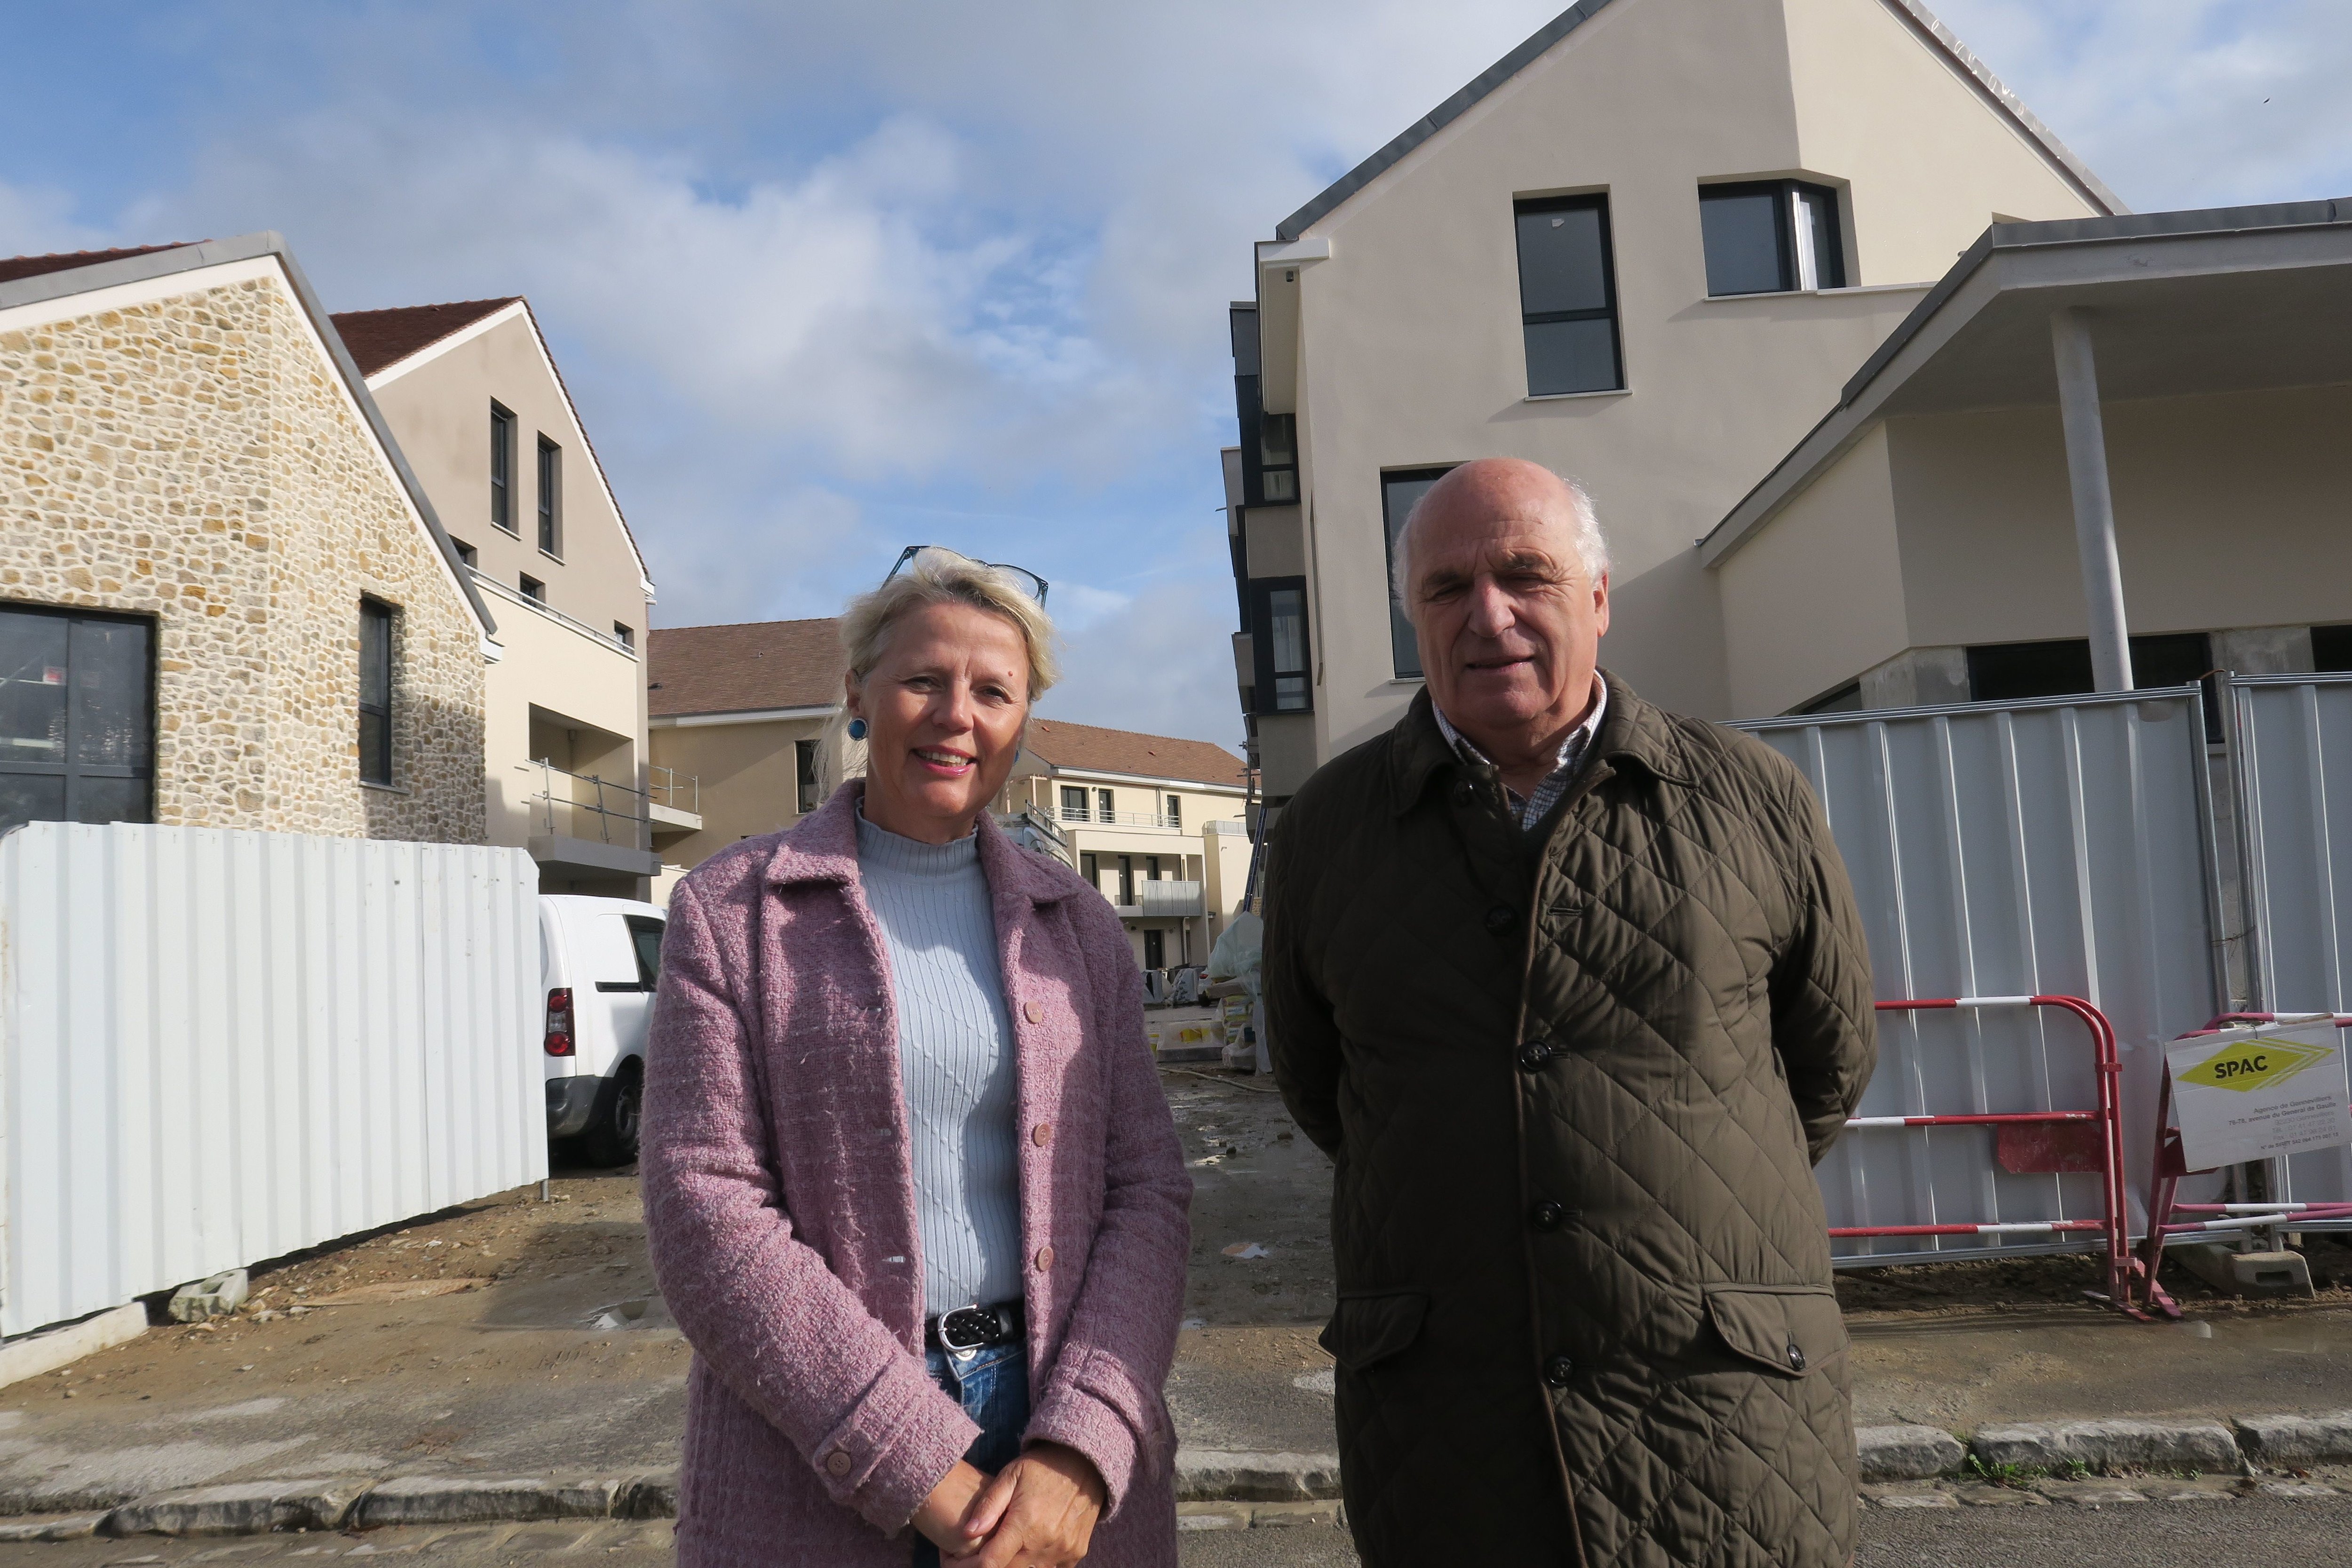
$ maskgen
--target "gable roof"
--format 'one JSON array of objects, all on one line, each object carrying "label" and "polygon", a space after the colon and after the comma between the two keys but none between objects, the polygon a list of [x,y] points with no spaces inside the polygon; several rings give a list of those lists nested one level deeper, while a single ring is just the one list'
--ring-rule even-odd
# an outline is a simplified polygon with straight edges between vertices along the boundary
[{"label": "gable roof", "polygon": [[8,282],[162,251],[184,248],[195,242],[173,242],[162,245],[0,258],[0,282]]},{"label": "gable roof", "polygon": [[1116,773],[1241,787],[1246,784],[1242,760],[1213,743],[1079,724],[1065,721],[1038,719],[1030,724],[1026,750],[1055,769]]},{"label": "gable roof", "polygon": [[520,295],[499,299],[341,312],[331,318],[364,376],[373,376],[388,366],[520,300]]},{"label": "gable roof", "polygon": [[264,258],[272,258],[317,339],[335,367],[346,393],[422,527],[438,552],[447,575],[475,616],[487,644],[497,625],[375,402],[358,366],[283,237],[272,230],[226,239],[19,258],[0,265],[20,269],[0,273],[0,310],[64,299],[100,289],[146,283],[184,272]]},{"label": "gable roof", "polygon": [[[1276,230],[1280,241],[1295,240],[1311,227],[1612,4],[1613,0],[1581,0],[1551,20],[1496,63],[1284,220]],[[2013,122],[2104,214],[2117,215],[2130,210],[1919,0],[1883,0],[1988,100],[1998,113]]]},{"label": "gable roof", "polygon": [[841,701],[847,658],[840,645],[837,619],[826,618],[649,629],[646,641],[650,717],[829,707]]}]

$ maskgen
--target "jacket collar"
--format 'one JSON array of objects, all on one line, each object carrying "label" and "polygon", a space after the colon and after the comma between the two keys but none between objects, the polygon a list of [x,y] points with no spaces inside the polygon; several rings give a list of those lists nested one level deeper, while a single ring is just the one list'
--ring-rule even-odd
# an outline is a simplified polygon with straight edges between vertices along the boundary
[{"label": "jacket collar", "polygon": [[[1607,703],[1599,731],[1588,750],[1586,767],[1598,760],[1631,762],[1664,782],[1690,784],[1695,775],[1680,739],[1661,710],[1645,701],[1620,679],[1605,669],[1601,672],[1607,687]],[[1415,806],[1432,778],[1443,769],[1464,765],[1439,729],[1433,700],[1425,685],[1391,733],[1393,809],[1399,816]]]},{"label": "jacket collar", "polygon": [[[781,835],[768,865],[768,880],[777,886],[808,883],[854,884],[859,881],[856,826],[866,783],[861,778],[844,782],[817,811]],[[977,823],[979,858],[992,893],[1024,895],[1038,905],[1054,902],[1069,896],[1075,888],[1055,876],[1054,864],[1013,842],[985,811]]]}]

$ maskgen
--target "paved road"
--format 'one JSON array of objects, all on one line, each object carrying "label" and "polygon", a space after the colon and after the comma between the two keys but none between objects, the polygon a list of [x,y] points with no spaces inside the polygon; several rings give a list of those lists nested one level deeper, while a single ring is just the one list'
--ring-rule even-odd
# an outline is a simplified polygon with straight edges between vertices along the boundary
[{"label": "paved road", "polygon": [[[2341,1568],[2352,1533],[2352,1498],[2333,1500],[2234,1500],[2213,1502],[1943,1510],[1871,1510],[1855,1568],[2081,1568],[2087,1563],[2132,1563],[2210,1568]],[[665,1568],[672,1561],[667,1523],[594,1523],[380,1531],[355,1537],[286,1535],[245,1539],[90,1541],[63,1544],[0,1546],[0,1563],[9,1568],[170,1568],[194,1563],[310,1565],[336,1557],[415,1556],[436,1568],[489,1568],[540,1560],[623,1568]],[[1181,1542],[1182,1568],[1353,1568],[1357,1562],[1341,1531],[1326,1526],[1187,1532]]]}]

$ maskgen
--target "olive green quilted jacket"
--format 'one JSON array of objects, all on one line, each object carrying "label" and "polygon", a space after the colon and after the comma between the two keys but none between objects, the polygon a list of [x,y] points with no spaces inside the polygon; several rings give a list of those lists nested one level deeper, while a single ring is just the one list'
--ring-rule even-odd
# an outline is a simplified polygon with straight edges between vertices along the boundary
[{"label": "olive green quilted jacket", "polygon": [[1815,799],[1793,766],[1749,737],[1659,710],[1610,677],[1608,711],[1580,773],[1546,823],[1526,834],[1507,816],[1497,774],[1463,763],[1444,742],[1424,692],[1393,731],[1322,768],[1285,808],[1274,835],[1264,967],[1273,1067],[1297,1121],[1336,1162],[1333,1226],[1339,1300],[1324,1342],[1336,1358],[1340,1458],[1350,1527],[1370,1568],[1583,1564],[1844,1565],[1853,1549],[1856,1500],[1845,1332],[1835,1300],[1822,1204],[1811,1172],[1863,1093],[1876,1058],[1869,963],[1850,887]]}]

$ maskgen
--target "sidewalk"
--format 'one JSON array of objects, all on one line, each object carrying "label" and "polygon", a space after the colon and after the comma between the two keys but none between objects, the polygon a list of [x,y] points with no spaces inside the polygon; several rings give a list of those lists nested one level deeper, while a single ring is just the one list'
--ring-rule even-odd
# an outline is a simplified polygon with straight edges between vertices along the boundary
[{"label": "sidewalk", "polygon": [[[170,1327],[0,1393],[0,1539],[34,1531],[28,1515],[86,1531],[107,1510],[151,1499],[110,1527],[251,1529],[295,1522],[433,1522],[668,1511],[689,1352],[651,1288],[633,1177],[560,1173],[551,1205],[525,1190],[255,1276],[257,1306],[213,1328]],[[2250,1307],[2194,1298],[2189,1326],[2129,1324],[2074,1300],[2091,1270],[2078,1258],[1841,1279],[1853,1332],[1857,1425],[1979,1437],[2007,1424],[2155,1418],[2202,1435],[2164,1439],[2213,1468],[2237,1418],[2352,1410],[2352,1292],[2332,1281],[2318,1302]],[[1276,1097],[1247,1080],[1170,1068],[1163,1077],[1197,1185],[1187,1319],[1168,1394],[1182,1448],[1185,1495],[1274,1502],[1335,1495],[1329,1362],[1314,1342],[1334,1296],[1327,1236],[1329,1163],[1291,1128]],[[2090,1438],[2043,1436],[2051,1465],[2067,1464]],[[2352,1251],[2318,1254],[2323,1274],[2352,1275]],[[175,1502],[156,1494],[226,1487],[232,1492]],[[1928,1448],[1957,1464],[1958,1442]],[[2002,1454],[2039,1452],[2021,1437]]]}]

